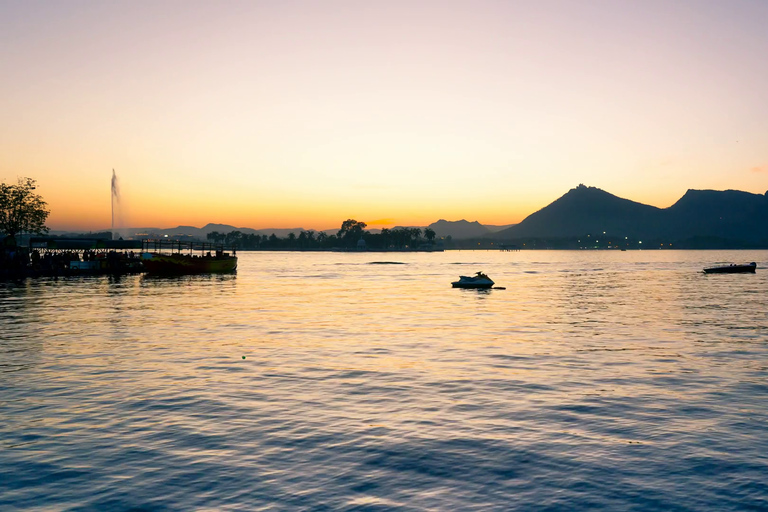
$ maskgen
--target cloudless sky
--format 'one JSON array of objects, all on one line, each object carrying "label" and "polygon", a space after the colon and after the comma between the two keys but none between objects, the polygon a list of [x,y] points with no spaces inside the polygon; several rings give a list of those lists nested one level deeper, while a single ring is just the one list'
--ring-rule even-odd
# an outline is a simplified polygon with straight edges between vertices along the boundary
[{"label": "cloudless sky", "polygon": [[514,224],[582,182],[632,200],[665,208],[690,189],[735,189],[764,194],[768,188],[768,6],[766,0],[382,1],[83,1],[0,0],[0,181],[12,182],[20,175],[35,178],[52,211],[48,224],[55,229],[102,229],[110,226],[110,178],[115,168],[123,191],[121,205],[130,226],[168,227],[216,222],[255,228],[279,227],[332,228],[351,217],[376,226],[425,225],[440,218],[477,220],[486,224]]}]

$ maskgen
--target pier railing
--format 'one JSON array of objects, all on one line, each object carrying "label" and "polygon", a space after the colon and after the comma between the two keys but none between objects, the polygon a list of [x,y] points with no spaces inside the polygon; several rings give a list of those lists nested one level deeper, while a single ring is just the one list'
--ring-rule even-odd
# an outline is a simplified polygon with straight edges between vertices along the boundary
[{"label": "pier railing", "polygon": [[143,252],[155,252],[160,253],[165,252],[176,253],[189,252],[187,253],[200,252],[215,252],[219,253],[225,250],[230,250],[234,253],[237,248],[233,246],[227,247],[223,244],[199,241],[185,241],[161,239],[146,239],[141,242]]}]

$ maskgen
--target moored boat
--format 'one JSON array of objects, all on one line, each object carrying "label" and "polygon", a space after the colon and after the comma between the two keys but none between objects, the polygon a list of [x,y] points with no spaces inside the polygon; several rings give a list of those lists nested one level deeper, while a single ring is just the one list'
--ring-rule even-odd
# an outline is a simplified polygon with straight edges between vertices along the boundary
[{"label": "moored boat", "polygon": [[739,265],[735,264],[729,264],[731,265],[712,267],[706,268],[702,271],[707,274],[714,273],[755,273],[756,269],[756,262],[750,262],[752,263]]},{"label": "moored boat", "polygon": [[88,238],[32,237],[29,241],[31,251],[30,256],[30,270],[32,275],[51,276],[106,275],[115,275],[141,273],[144,269],[138,253],[133,251],[142,249],[142,241],[126,240],[115,240]]},{"label": "moored boat", "polygon": [[487,289],[492,287],[496,283],[485,274],[481,272],[477,272],[475,276],[460,276],[459,280],[451,283],[453,288]]},{"label": "moored boat", "polygon": [[[171,275],[217,273],[224,273],[236,271],[237,265],[237,256],[233,253],[224,252],[222,248],[215,249],[209,244],[199,244],[195,246],[191,244],[184,245],[180,242],[169,243],[165,248],[170,247],[171,253],[163,252],[164,245],[158,242],[146,241],[145,250],[142,255],[142,261],[147,274],[164,275]],[[200,251],[200,255],[191,253],[196,250]],[[189,250],[188,254],[182,253],[181,250]]]}]

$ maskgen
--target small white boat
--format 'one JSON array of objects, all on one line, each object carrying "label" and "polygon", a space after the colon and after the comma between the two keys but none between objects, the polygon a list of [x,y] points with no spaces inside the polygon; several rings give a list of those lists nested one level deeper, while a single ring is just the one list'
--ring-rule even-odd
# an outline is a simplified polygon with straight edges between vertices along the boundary
[{"label": "small white boat", "polygon": [[471,277],[467,276],[460,276],[459,280],[451,283],[453,288],[464,288],[485,289],[493,287],[494,283],[488,276],[481,272],[477,272],[476,275]]}]

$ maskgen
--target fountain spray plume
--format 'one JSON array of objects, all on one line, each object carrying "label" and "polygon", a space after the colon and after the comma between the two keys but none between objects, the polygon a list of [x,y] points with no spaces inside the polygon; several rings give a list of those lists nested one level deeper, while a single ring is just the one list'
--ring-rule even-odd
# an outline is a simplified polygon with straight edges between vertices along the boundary
[{"label": "fountain spray plume", "polygon": [[114,240],[118,238],[117,233],[115,231],[115,211],[116,203],[119,207],[120,198],[119,183],[114,169],[112,170],[111,189],[111,225],[112,239]]}]

